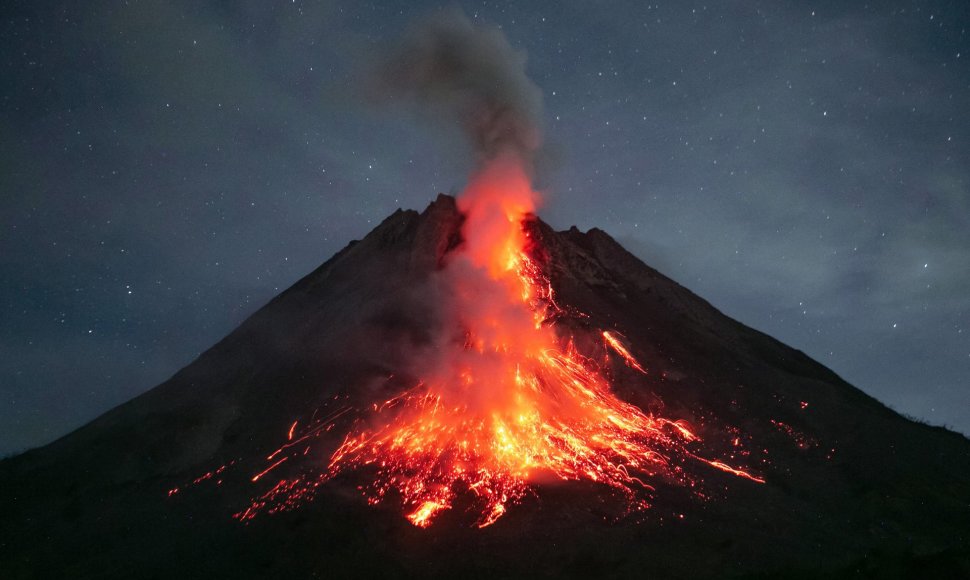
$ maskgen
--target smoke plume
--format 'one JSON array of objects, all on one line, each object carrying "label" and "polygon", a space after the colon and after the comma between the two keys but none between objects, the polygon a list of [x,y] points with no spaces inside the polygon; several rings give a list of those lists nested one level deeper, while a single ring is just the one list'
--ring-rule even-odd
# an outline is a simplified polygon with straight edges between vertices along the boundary
[{"label": "smoke plume", "polygon": [[502,155],[514,155],[527,167],[531,167],[533,155],[540,144],[538,121],[541,116],[541,91],[525,74],[525,55],[511,46],[499,28],[474,25],[460,10],[442,12],[411,29],[395,52],[381,64],[379,77],[382,90],[394,97],[410,99],[430,112],[439,113],[442,109],[461,126],[472,144],[481,166]]}]

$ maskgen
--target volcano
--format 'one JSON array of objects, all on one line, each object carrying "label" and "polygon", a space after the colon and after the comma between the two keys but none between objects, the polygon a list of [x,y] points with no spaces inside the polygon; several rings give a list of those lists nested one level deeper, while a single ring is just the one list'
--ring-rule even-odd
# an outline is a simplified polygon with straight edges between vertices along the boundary
[{"label": "volcano", "polygon": [[[519,246],[494,267],[517,274],[505,289],[529,305],[530,316],[516,322],[502,305],[483,304],[482,279],[455,286],[447,277],[462,270],[457,257],[476,255],[464,230],[476,210],[442,194],[422,213],[400,210],[271,301],[171,379],[57,441],[0,462],[0,569],[4,578],[345,577],[951,577],[970,576],[970,441],[956,433],[903,418],[797,350],[728,318],[702,299],[644,264],[600,229],[555,231],[523,207],[511,230]],[[453,316],[474,309],[478,327]]]}]

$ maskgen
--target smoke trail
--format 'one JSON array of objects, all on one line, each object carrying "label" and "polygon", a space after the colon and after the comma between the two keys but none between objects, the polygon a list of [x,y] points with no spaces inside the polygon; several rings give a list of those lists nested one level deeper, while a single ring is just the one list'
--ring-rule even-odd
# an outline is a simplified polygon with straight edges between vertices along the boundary
[{"label": "smoke trail", "polygon": [[[506,371],[515,366],[510,360],[535,344],[537,332],[543,335],[538,341],[549,348],[554,341],[551,329],[536,330],[535,313],[522,301],[523,281],[515,272],[527,243],[521,222],[538,208],[540,197],[531,184],[533,158],[540,144],[541,92],[525,73],[525,54],[514,49],[500,29],[474,23],[458,10],[444,11],[415,25],[378,67],[378,95],[410,102],[421,110],[460,125],[474,148],[477,163],[456,203],[463,217],[461,246],[452,251],[434,277],[435,290],[429,293],[435,320],[430,348],[414,355],[414,373],[435,387],[444,397],[480,412],[493,408],[509,396]],[[466,377],[476,376],[472,389]],[[470,349],[470,340],[479,346]]]},{"label": "smoke trail", "polygon": [[381,88],[392,96],[408,98],[434,113],[443,109],[456,120],[466,133],[482,166],[500,156],[510,154],[518,158],[526,168],[531,168],[532,158],[540,143],[538,121],[541,116],[542,102],[540,89],[525,75],[525,54],[513,49],[503,33],[496,27],[476,26],[457,9],[436,15],[410,31],[395,53],[385,60],[380,67]]}]

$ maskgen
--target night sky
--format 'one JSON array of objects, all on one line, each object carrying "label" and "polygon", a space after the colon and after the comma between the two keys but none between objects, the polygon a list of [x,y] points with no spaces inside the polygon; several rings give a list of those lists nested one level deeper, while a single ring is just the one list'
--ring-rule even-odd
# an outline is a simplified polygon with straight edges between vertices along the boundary
[{"label": "night sky", "polygon": [[[430,2],[185,2],[3,2],[0,17],[0,456],[49,442],[168,378],[280,292],[400,207],[422,209],[440,192],[458,193],[473,162],[458,130],[367,94],[366,73],[406,29],[440,7]],[[970,34],[968,2],[738,2],[457,2],[470,19],[503,29],[512,45],[528,54],[528,73],[544,93],[544,142],[536,177],[547,201],[539,215],[555,227],[603,228],[646,262],[705,298],[727,314],[808,353],[852,383],[904,414],[970,434]]]}]

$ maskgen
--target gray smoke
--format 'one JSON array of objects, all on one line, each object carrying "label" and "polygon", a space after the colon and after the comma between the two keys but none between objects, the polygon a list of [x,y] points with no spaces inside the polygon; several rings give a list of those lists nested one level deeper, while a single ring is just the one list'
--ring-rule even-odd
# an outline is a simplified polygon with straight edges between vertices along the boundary
[{"label": "gray smoke", "polygon": [[394,98],[409,98],[429,112],[437,115],[444,111],[459,123],[469,138],[480,162],[484,163],[502,153],[514,153],[530,166],[540,140],[538,125],[542,107],[541,90],[525,75],[525,54],[512,48],[504,34],[497,28],[474,25],[461,11],[453,10],[438,14],[411,30],[398,48],[380,67],[379,83],[383,92]]}]

